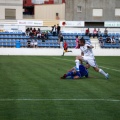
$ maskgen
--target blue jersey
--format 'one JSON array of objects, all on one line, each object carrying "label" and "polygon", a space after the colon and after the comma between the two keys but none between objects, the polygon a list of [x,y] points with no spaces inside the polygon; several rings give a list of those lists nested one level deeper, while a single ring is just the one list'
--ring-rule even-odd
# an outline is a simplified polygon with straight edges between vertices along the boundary
[{"label": "blue jersey", "polygon": [[84,65],[79,65],[79,71],[81,75],[81,77],[85,77],[83,76],[88,77],[88,72],[86,68],[85,69]]}]

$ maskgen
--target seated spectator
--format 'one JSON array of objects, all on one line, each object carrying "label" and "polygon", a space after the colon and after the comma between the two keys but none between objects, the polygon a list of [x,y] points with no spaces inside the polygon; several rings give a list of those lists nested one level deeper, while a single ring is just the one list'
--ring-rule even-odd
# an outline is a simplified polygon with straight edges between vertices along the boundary
[{"label": "seated spectator", "polygon": [[43,32],[42,31],[41,36],[42,42],[45,42],[45,37]]},{"label": "seated spectator", "polygon": [[38,43],[36,39],[34,42],[34,47],[37,48]]},{"label": "seated spectator", "polygon": [[48,40],[48,34],[47,30],[44,34],[46,40],[47,38]]},{"label": "seated spectator", "polygon": [[37,38],[40,39],[41,38],[41,34],[40,31],[37,35]]},{"label": "seated spectator", "polygon": [[112,36],[111,41],[112,44],[116,44],[116,41],[114,36]]},{"label": "seated spectator", "polygon": [[106,43],[111,43],[111,39],[109,35],[106,39]]},{"label": "seated spectator", "polygon": [[108,31],[106,27],[104,31],[104,36],[107,37],[108,35]]},{"label": "seated spectator", "polygon": [[97,28],[94,28],[93,33],[93,39],[95,36],[98,37],[98,33],[96,29]]},{"label": "seated spectator", "polygon": [[99,38],[99,43],[103,43],[103,37],[101,35]]},{"label": "seated spectator", "polygon": [[27,47],[30,48],[31,46],[31,44],[30,46],[31,42],[29,38],[27,41]]},{"label": "seated spectator", "polygon": [[34,46],[34,41],[33,39],[30,43],[30,47],[33,48]]}]

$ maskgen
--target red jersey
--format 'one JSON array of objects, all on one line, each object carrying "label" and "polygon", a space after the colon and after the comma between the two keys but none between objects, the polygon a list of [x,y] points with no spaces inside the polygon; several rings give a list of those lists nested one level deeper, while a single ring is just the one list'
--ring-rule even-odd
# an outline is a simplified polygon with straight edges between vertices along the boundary
[{"label": "red jersey", "polygon": [[67,49],[68,46],[67,42],[64,42],[64,49]]}]

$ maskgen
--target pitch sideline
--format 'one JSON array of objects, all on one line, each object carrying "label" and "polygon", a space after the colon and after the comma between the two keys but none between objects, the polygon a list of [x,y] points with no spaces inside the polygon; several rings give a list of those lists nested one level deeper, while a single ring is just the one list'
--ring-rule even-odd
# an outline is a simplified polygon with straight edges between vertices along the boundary
[{"label": "pitch sideline", "polygon": [[120,102],[120,100],[116,99],[33,99],[27,98],[29,99],[25,98],[20,98],[22,99],[0,99],[1,102],[5,102],[9,101],[7,102],[12,101],[98,101],[111,102]]}]

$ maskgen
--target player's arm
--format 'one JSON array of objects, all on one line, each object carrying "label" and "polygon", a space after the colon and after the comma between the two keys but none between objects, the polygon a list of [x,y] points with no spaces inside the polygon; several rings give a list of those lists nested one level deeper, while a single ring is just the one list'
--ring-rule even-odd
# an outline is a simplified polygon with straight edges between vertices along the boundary
[{"label": "player's arm", "polygon": [[74,76],[73,80],[74,79],[80,79],[82,77],[78,76]]},{"label": "player's arm", "polygon": [[84,54],[85,53],[81,52],[81,56],[84,56]]},{"label": "player's arm", "polygon": [[91,48],[91,49],[95,47],[91,45],[88,45],[87,48]]}]

